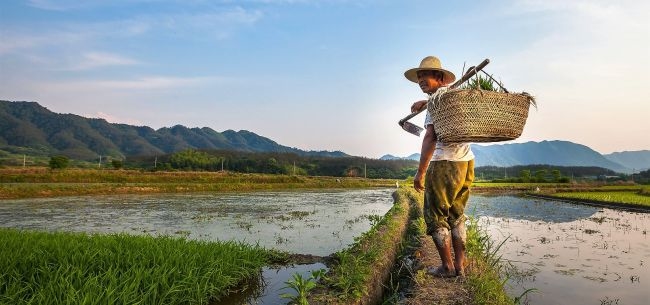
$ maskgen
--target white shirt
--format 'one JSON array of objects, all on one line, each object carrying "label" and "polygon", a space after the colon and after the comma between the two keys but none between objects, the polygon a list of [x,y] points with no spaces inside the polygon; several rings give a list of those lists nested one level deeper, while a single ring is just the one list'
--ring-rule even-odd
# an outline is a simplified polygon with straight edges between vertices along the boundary
[{"label": "white shirt", "polygon": [[[439,161],[443,160],[450,161],[469,161],[475,158],[469,143],[444,143],[440,141],[436,141],[435,149],[431,161]],[[434,93],[429,96],[428,103],[431,104],[435,103],[448,89],[447,87],[441,87]],[[425,117],[424,127],[426,127],[433,124],[433,120],[430,112],[428,110]],[[432,107],[428,107],[430,110]]]}]

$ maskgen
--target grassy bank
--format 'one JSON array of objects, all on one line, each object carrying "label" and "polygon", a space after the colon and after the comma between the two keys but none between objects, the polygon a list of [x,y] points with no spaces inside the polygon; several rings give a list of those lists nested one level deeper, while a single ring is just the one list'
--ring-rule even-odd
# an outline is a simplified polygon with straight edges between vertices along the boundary
[{"label": "grassy bank", "polygon": [[412,188],[402,187],[394,194],[395,200],[394,206],[382,218],[377,220],[370,230],[358,237],[353,245],[339,252],[334,255],[335,261],[330,267],[330,271],[324,277],[321,288],[316,290],[309,298],[311,304],[375,304],[381,301],[384,286],[399,251],[399,246],[404,236],[409,218],[412,198],[417,196]]},{"label": "grassy bank", "polygon": [[589,192],[562,192],[549,194],[545,194],[546,196],[564,199],[568,199],[587,202],[591,202],[607,204],[607,203],[633,205],[650,208],[650,196],[644,194],[639,191],[593,191]]},{"label": "grassy bank", "polygon": [[0,229],[0,271],[0,303],[5,304],[138,304],[205,304],[211,300],[217,300],[242,285],[244,280],[259,277],[260,268],[279,256],[261,248],[233,242],[218,243],[193,241],[169,237],[132,236],[123,234],[115,235],[92,235],[72,233],[53,233],[20,231],[12,229]]},{"label": "grassy bank", "polygon": [[642,186],[631,183],[615,184],[608,184],[600,182],[584,183],[512,183],[478,182],[474,182],[472,185],[472,191],[481,192],[515,191],[531,191],[539,189],[543,191],[555,192],[558,191],[564,191],[568,192],[573,191],[637,191],[643,188]]},{"label": "grassy bank", "polygon": [[145,172],[129,170],[110,170],[74,169],[59,171],[53,171],[43,168],[34,169],[0,169],[0,199],[46,197],[81,195],[156,193],[249,191],[262,190],[329,188],[348,188],[387,187],[395,185],[395,180],[389,179],[342,178],[257,174],[244,174],[225,172]]},{"label": "grassy bank", "polygon": [[[401,303],[417,305],[422,304],[465,304],[488,305],[511,305],[514,301],[506,292],[504,287],[506,275],[498,253],[499,247],[478,224],[476,220],[472,218],[467,228],[468,235],[467,248],[467,277],[465,281],[460,281],[456,278],[448,279],[435,278],[426,274],[426,269],[420,269],[440,265],[438,253],[430,236],[426,235],[426,226],[422,212],[423,199],[421,194],[414,193],[412,199],[418,211],[411,214],[411,223],[406,240],[416,241],[415,247],[407,247],[402,255],[408,259],[403,261],[402,265],[397,266],[398,277],[404,277],[409,281],[405,282],[398,278],[399,282],[392,285],[398,289],[392,292],[392,303],[400,299],[400,295],[407,296]],[[412,268],[408,266],[409,259],[417,262]]]},{"label": "grassy bank", "polygon": [[[388,278],[398,255],[406,255],[401,252],[406,233],[411,237],[425,235],[424,224],[421,212],[423,197],[409,186],[399,188],[395,195],[395,205],[371,230],[361,236],[354,245],[335,254],[336,262],[330,266],[330,270],[320,282],[321,287],[309,297],[310,304],[378,304],[382,301],[381,296]],[[473,304],[490,305],[513,304],[513,299],[506,294],[504,287],[504,275],[498,257],[498,248],[476,222],[472,221],[468,229],[468,260],[471,264],[468,269],[469,272],[465,288],[471,292]],[[399,292],[393,291],[384,301],[391,302],[398,299]],[[414,276],[419,278],[424,271],[419,270]],[[454,298],[447,300],[450,304],[454,303]],[[411,224],[411,229],[407,231],[407,224]],[[426,286],[427,283],[419,283],[418,286]],[[427,284],[435,286],[433,281]]]},{"label": "grassy bank", "polygon": [[467,253],[469,264],[469,271],[467,275],[467,281],[474,299],[472,304],[481,305],[504,305],[519,304],[506,294],[504,286],[504,282],[505,274],[499,253],[500,245],[496,244],[482,228],[480,227],[475,219],[470,219],[470,223],[467,227]]}]

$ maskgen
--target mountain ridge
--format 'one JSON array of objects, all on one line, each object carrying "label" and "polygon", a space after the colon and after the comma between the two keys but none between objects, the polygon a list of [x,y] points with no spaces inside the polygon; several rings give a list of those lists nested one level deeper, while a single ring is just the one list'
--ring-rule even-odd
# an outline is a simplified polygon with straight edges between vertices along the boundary
[{"label": "mountain ridge", "polygon": [[[13,102],[0,100],[0,148],[24,147],[51,155],[56,154],[63,154],[75,159],[90,160],[96,159],[98,155],[122,158],[126,156],[167,154],[186,149],[211,149],[253,152],[270,152],[293,153],[305,156],[348,157],[343,151],[307,151],[292,147],[284,146],[270,139],[246,130],[235,131],[230,129],[222,132],[218,132],[208,127],[187,127],[180,125],[156,129],[146,126],[139,126],[117,123],[112,123],[100,118],[87,118],[73,114],[61,114],[52,112],[36,102]],[[553,140],[549,141],[517,143],[477,144],[472,145],[476,158],[476,166],[496,166],[503,167],[519,165],[544,164],[566,166],[596,166],[610,169],[617,172],[628,173],[650,169],[650,150],[619,152],[603,155],[584,145],[567,141]],[[420,155],[416,153],[404,158],[385,154],[381,159],[404,159],[419,160]]]},{"label": "mountain ridge", "polygon": [[616,162],[628,168],[632,168],[634,172],[647,170],[650,169],[650,150],[641,150],[639,151],[628,151],[616,152],[608,154],[604,154],[603,156],[611,161]]},{"label": "mountain ridge", "polygon": [[101,118],[86,118],[78,115],[54,113],[36,102],[15,102],[0,100],[0,146],[35,148],[53,154],[63,154],[76,159],[95,159],[99,154],[122,158],[128,155],[149,155],[171,153],[186,149],[211,149],[234,150],[252,152],[279,152],[318,156],[343,157],[348,155],[340,151],[308,151],[281,145],[270,139],[246,130],[235,131],[230,129],[220,133],[208,127],[196,127],[190,128],[180,125],[156,129],[146,126],[137,126],[118,123],[111,123]]},{"label": "mountain ridge", "polygon": [[[650,151],[644,150],[627,152],[623,154],[603,155],[585,145],[563,140],[545,140],[539,142],[531,141],[523,143],[491,144],[487,145],[479,144],[472,144],[472,150],[475,155],[475,166],[494,166],[505,167],[523,165],[543,164],[563,166],[596,166],[610,169],[617,172],[630,173],[650,167]],[[416,153],[404,158],[391,155],[382,156],[381,159],[404,159],[419,160],[420,154]],[[628,160],[628,162],[621,162],[617,160]]]}]

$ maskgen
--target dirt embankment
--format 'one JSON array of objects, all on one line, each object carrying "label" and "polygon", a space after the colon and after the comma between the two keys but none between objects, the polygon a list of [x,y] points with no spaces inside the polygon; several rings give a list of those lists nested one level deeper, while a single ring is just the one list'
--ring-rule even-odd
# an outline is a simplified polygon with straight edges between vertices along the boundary
[{"label": "dirt embankment", "polygon": [[[410,304],[414,305],[427,304],[472,304],[472,298],[465,282],[459,278],[441,279],[426,274],[426,268],[441,265],[433,240],[417,227],[422,225],[422,195],[417,193],[412,188],[402,187],[394,195],[396,212],[386,214],[391,218],[373,232],[365,236],[356,244],[342,252],[354,255],[358,264],[367,264],[362,270],[369,270],[364,279],[359,291],[342,291],[340,283],[335,282],[348,275],[340,273],[349,272],[355,276],[355,270],[343,270],[336,264],[343,264],[335,259],[330,266],[330,272],[325,276],[329,279],[320,283],[320,287],[309,296],[309,304]],[[374,259],[364,260],[367,253],[382,249]]]},{"label": "dirt embankment", "polygon": [[327,280],[321,283],[320,287],[314,290],[309,297],[309,304],[382,304],[385,285],[390,277],[392,269],[400,252],[400,245],[406,234],[411,209],[408,189],[403,187],[393,194],[395,204],[382,220],[372,229],[366,233],[352,246],[333,255],[334,259],[329,267],[330,271],[326,276]]}]

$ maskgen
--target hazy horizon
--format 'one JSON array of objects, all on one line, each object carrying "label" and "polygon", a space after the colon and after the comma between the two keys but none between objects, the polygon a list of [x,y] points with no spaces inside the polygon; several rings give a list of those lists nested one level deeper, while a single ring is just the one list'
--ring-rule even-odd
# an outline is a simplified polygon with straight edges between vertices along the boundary
[{"label": "hazy horizon", "polygon": [[[180,124],[189,127],[209,127],[217,131],[248,130],[283,145],[306,150],[339,150],[352,155],[378,158],[386,154],[405,156],[419,152],[421,138],[405,133],[396,122],[407,114],[412,102],[426,98],[416,85],[404,79],[403,71],[416,66],[425,55],[438,55],[444,67],[459,75],[462,69],[489,57],[491,61],[486,70],[502,81],[511,92],[528,91],[537,98],[538,109],[532,108],[522,136],[514,142],[561,140],[586,145],[602,154],[650,149],[650,125],[645,121],[650,111],[650,95],[644,86],[650,79],[645,72],[650,66],[650,4],[646,1],[542,1],[528,0],[432,3],[428,1],[310,0],[179,1],[151,0],[115,1],[32,0],[0,2],[0,100],[35,101],[54,112],[103,118],[110,122],[149,126],[156,129]],[[411,120],[421,126],[423,114]]]}]

